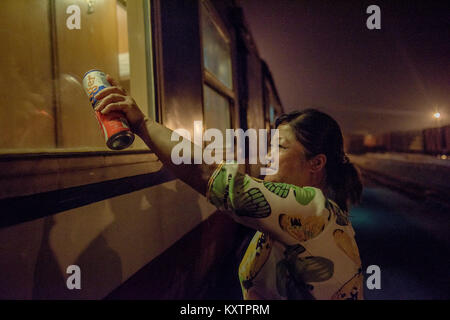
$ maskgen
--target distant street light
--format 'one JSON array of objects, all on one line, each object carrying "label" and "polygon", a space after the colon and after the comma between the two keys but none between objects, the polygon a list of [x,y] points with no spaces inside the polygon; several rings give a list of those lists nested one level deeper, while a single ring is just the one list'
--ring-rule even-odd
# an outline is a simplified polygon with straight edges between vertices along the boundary
[{"label": "distant street light", "polygon": [[435,112],[437,113],[434,113],[433,117],[434,115],[434,118],[438,119],[442,116],[441,115],[439,112]]}]

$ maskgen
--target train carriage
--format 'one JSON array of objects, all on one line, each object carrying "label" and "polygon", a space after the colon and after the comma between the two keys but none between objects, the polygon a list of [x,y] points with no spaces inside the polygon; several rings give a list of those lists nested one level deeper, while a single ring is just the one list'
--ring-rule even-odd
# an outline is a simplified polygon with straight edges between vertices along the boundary
[{"label": "train carriage", "polygon": [[[147,115],[173,129],[182,128],[195,135],[194,121],[202,122],[203,129],[254,128],[271,128],[283,108],[268,66],[260,57],[241,9],[236,1],[126,0],[91,1],[75,0],[3,0],[1,5],[2,36],[1,82],[0,189],[1,226],[0,233],[0,298],[55,299],[147,298],[158,299],[203,298],[217,282],[229,279],[213,267],[237,260],[250,231],[217,213],[213,206],[166,170],[151,151],[138,138],[131,148],[120,151],[108,151],[81,85],[81,77],[88,69],[97,68],[110,73],[128,90]],[[72,266],[79,266],[82,277],[82,290],[69,290],[66,284]],[[227,273],[238,286],[235,266],[230,265]]]}]

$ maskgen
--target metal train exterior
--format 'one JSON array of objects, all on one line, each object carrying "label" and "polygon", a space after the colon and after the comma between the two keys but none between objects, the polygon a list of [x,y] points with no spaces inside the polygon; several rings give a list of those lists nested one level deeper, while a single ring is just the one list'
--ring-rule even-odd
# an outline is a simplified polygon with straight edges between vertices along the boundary
[{"label": "metal train exterior", "polygon": [[[1,48],[18,67],[9,69],[25,87],[30,87],[35,74],[21,67],[28,59],[19,55],[25,50],[44,50],[49,57],[48,67],[34,64],[49,74],[39,78],[41,82],[50,84],[32,96],[46,97],[35,102],[49,105],[45,121],[62,120],[45,126],[54,132],[45,148],[31,146],[33,136],[38,137],[44,131],[38,128],[18,142],[0,140],[0,299],[76,299],[131,298],[170,299],[211,297],[212,288],[226,281],[237,284],[237,263],[251,231],[220,214],[202,197],[167,171],[152,152],[141,145],[119,152],[89,146],[92,136],[84,136],[91,126],[97,130],[93,121],[84,114],[73,114],[74,110],[89,110],[87,101],[71,76],[95,66],[105,70],[120,78],[147,114],[173,129],[182,128],[194,132],[193,121],[203,121],[205,129],[217,125],[221,128],[270,128],[283,108],[268,66],[260,57],[238,2],[231,0],[151,0],[105,1],[92,4],[81,0],[46,1],[7,0],[1,2],[2,11],[12,17],[4,23],[13,30],[17,18],[24,29],[10,32],[20,38],[37,37],[30,27],[39,14],[47,15],[48,26],[43,23],[41,36],[50,47],[15,47]],[[121,44],[110,44],[108,39],[89,38],[92,30],[104,30],[98,15],[117,11],[111,4],[128,14],[129,74],[116,66],[117,54],[100,50],[120,48]],[[81,30],[67,30],[64,25],[67,17],[65,10],[67,5],[79,5],[82,14]],[[71,265],[78,265],[81,271],[81,290],[68,290],[66,283]],[[87,47],[71,47],[78,43],[87,46],[102,40],[103,47],[86,54]],[[40,113],[26,118],[30,126],[39,125],[38,120],[46,109]],[[216,61],[206,61],[210,58],[225,61],[226,68],[214,69]],[[1,100],[2,119],[6,116],[6,102]],[[73,123],[76,136],[64,130]],[[87,147],[77,148],[79,139],[85,139]],[[223,293],[215,298],[237,298]],[[21,11],[28,5],[35,6],[26,12]],[[216,266],[221,266],[226,274],[219,272]],[[46,55],[40,54],[40,61],[45,61]]]}]

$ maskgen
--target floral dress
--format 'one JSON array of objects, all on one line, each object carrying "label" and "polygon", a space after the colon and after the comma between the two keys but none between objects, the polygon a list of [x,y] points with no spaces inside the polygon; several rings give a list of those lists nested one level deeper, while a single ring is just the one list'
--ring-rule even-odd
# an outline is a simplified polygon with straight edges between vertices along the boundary
[{"label": "floral dress", "polygon": [[218,208],[229,213],[234,220],[257,230],[246,251],[239,268],[239,277],[244,299],[341,299],[354,300],[363,298],[363,276],[358,248],[354,239],[354,231],[348,218],[348,214],[344,212],[331,200],[326,198],[320,189],[309,187],[300,187],[284,183],[267,182],[239,172],[237,163],[221,163],[208,181],[207,199]]}]

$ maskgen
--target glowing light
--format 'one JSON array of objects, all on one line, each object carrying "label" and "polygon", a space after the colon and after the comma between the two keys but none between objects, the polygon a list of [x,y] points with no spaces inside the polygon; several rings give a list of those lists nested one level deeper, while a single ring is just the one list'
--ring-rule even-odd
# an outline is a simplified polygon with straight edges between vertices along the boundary
[{"label": "glowing light", "polygon": [[438,119],[442,116],[441,115],[439,112],[435,112],[437,113],[434,113],[433,117],[434,115],[434,118]]}]

